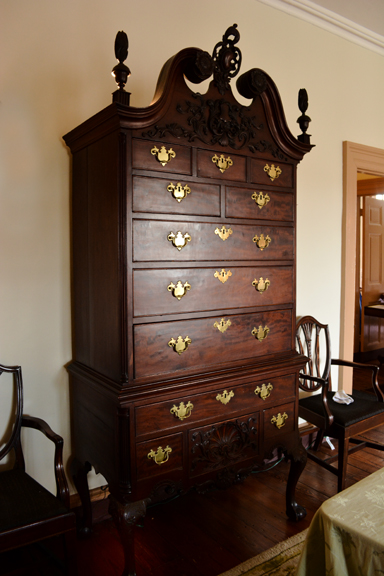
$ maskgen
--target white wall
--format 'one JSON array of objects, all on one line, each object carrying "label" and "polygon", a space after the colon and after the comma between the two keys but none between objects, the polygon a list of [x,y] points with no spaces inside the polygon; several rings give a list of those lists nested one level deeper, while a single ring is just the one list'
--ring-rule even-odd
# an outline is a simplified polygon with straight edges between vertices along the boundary
[{"label": "white wall", "polygon": [[[109,72],[116,63],[113,48],[116,31],[126,30],[130,43],[128,65],[133,72],[127,88],[132,92],[131,105],[140,107],[150,104],[162,63],[185,46],[196,46],[210,52],[228,27],[237,22],[241,37],[239,45],[243,55],[242,73],[252,67],[262,68],[275,80],[280,92],[292,134],[299,135],[297,98],[298,90],[305,86],[309,95],[310,132],[315,147],[299,166],[298,187],[298,316],[309,313],[330,324],[335,356],[338,349],[340,314],[341,223],[342,215],[342,141],[347,140],[384,149],[384,57],[253,0],[228,1],[198,0],[191,2],[168,0],[163,3],[153,0],[64,0],[0,0],[0,254],[1,270],[0,293],[0,363],[22,365],[25,385],[25,412],[44,418],[65,438],[65,458],[70,455],[70,424],[68,378],[64,366],[71,360],[69,226],[70,158],[61,136],[110,103],[115,84]],[[45,444],[41,449],[33,433],[26,438],[29,470],[49,488],[53,489],[50,454]],[[8,416],[5,408],[0,402],[0,423]],[[95,477],[92,484],[103,483]]]}]

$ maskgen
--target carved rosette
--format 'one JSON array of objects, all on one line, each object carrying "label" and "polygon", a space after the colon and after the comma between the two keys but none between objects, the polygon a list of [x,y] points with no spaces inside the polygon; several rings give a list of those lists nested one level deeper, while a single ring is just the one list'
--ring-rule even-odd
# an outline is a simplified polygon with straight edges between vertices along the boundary
[{"label": "carved rosette", "polygon": [[191,471],[193,471],[201,464],[205,472],[211,471],[223,467],[230,466],[246,457],[250,449],[257,453],[258,447],[256,419],[251,417],[246,421],[230,421],[218,426],[212,426],[208,431],[195,432],[192,437],[193,445],[191,451],[196,457],[192,459],[191,466]]}]

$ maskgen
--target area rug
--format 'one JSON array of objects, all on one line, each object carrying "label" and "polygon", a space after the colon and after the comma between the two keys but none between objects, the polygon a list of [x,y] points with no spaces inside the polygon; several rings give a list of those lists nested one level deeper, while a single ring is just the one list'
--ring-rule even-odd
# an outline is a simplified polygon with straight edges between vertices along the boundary
[{"label": "area rug", "polygon": [[303,547],[307,529],[280,543],[260,554],[222,574],[219,576],[294,576],[298,564],[301,551]]}]

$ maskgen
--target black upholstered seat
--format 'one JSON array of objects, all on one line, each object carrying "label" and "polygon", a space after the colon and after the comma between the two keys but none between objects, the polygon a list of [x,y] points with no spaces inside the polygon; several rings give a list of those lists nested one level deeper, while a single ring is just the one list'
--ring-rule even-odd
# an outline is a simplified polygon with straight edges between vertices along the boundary
[{"label": "black upholstered seat", "polygon": [[[370,447],[384,451],[384,445],[369,442],[361,437],[367,431],[384,424],[384,395],[378,384],[378,367],[374,365],[368,365],[336,359],[331,359],[331,349],[328,325],[322,324],[310,316],[305,316],[297,322],[296,333],[297,347],[299,352],[308,358],[305,368],[300,374],[299,385],[301,390],[312,393],[299,400],[299,416],[319,428],[313,451],[308,450],[308,457],[338,476],[338,491],[344,489],[348,454],[365,447]],[[331,365],[363,369],[367,375],[367,380],[371,382],[372,392],[353,391],[350,395],[355,402],[348,404],[341,404],[333,400],[334,392],[331,385]],[[338,440],[338,454],[325,459],[319,458],[316,453],[325,435]],[[339,460],[337,468],[331,465],[335,460]],[[350,443],[355,445],[350,449]]]}]

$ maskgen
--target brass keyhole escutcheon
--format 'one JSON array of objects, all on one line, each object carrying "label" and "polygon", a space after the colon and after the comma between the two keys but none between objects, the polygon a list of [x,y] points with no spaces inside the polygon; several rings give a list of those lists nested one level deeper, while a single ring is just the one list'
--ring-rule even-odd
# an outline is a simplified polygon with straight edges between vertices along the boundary
[{"label": "brass keyhole escutcheon", "polygon": [[194,407],[193,405],[189,400],[186,405],[182,401],[179,406],[178,408],[175,404],[170,410],[171,415],[172,414],[181,421],[191,416],[192,410]]},{"label": "brass keyhole escutcheon", "polygon": [[179,231],[175,234],[172,232],[168,234],[167,238],[179,251],[184,247],[186,246],[188,242],[190,242],[192,238],[191,237],[188,233],[183,234],[181,233],[183,232]]},{"label": "brass keyhole escutcheon", "polygon": [[270,178],[272,182],[276,179],[281,175],[282,171],[278,165],[276,168],[274,164],[273,163],[270,167],[267,163],[265,167],[264,166],[264,171],[267,173]]},{"label": "brass keyhole escutcheon", "polygon": [[234,392],[232,391],[228,392],[227,390],[223,390],[225,391],[221,394],[217,394],[216,399],[218,401],[225,405],[234,397]]},{"label": "brass keyhole escutcheon", "polygon": [[280,429],[285,425],[287,418],[288,420],[288,416],[285,411],[283,414],[280,413],[279,412],[277,416],[273,416],[270,422],[276,426],[276,428]]},{"label": "brass keyhole escutcheon", "polygon": [[176,157],[176,153],[174,152],[172,148],[171,147],[168,151],[165,146],[161,146],[160,150],[155,146],[151,149],[151,153],[162,166],[165,166],[171,159]]},{"label": "brass keyhole escutcheon", "polygon": [[225,321],[225,319],[223,318],[218,322],[216,321],[213,326],[218,329],[221,333],[223,333],[228,329],[231,324],[231,321],[229,320]]},{"label": "brass keyhole escutcheon", "polygon": [[270,395],[272,390],[273,390],[273,385],[270,383],[267,384],[267,386],[264,382],[261,387],[261,389],[258,385],[254,391],[255,395],[258,395],[262,400],[266,400]]},{"label": "brass keyhole escutcheon", "polygon": [[263,233],[259,236],[255,235],[252,240],[257,246],[261,251],[268,247],[271,242],[271,238],[267,235],[266,238]]},{"label": "brass keyhole escutcheon", "polygon": [[219,157],[216,153],[212,158],[212,162],[217,166],[222,173],[224,173],[227,169],[233,165],[232,159],[228,156],[226,159],[222,153]]},{"label": "brass keyhole escutcheon", "polygon": [[259,208],[260,209],[261,209],[270,201],[270,197],[267,192],[265,195],[261,191],[259,192],[254,192],[251,197],[255,202]]},{"label": "brass keyhole escutcheon", "polygon": [[268,288],[270,286],[270,282],[269,279],[264,280],[261,276],[259,280],[255,279],[253,280],[252,285],[253,287],[254,285],[255,289],[261,293],[265,292]]},{"label": "brass keyhole escutcheon", "polygon": [[266,338],[270,330],[266,325],[264,328],[260,325],[258,329],[254,328],[253,329],[251,332],[252,335],[255,336],[256,339],[261,342],[262,341]]},{"label": "brass keyhole escutcheon", "polygon": [[188,335],[184,340],[182,336],[178,336],[177,340],[176,341],[173,337],[168,343],[168,347],[169,345],[176,353],[180,355],[187,350],[188,347],[192,342]]},{"label": "brass keyhole escutcheon", "polygon": [[227,273],[224,268],[223,270],[222,268],[221,272],[217,272],[217,270],[214,274],[214,277],[218,279],[221,283],[225,283],[232,274],[232,273],[229,269]]},{"label": "brass keyhole escutcheon", "polygon": [[160,446],[158,448],[156,452],[153,449],[148,453],[147,458],[149,459],[153,459],[156,464],[159,465],[166,463],[169,459],[169,455],[171,454],[172,450],[169,446],[168,444],[164,449]]},{"label": "brass keyhole escutcheon", "polygon": [[168,191],[172,193],[173,197],[180,203],[183,199],[187,197],[187,195],[191,193],[191,190],[188,185],[182,186],[180,182],[175,185],[172,183],[170,183],[167,188]]},{"label": "brass keyhole escutcheon", "polygon": [[186,283],[185,281],[184,286],[181,281],[179,280],[176,285],[172,282],[168,285],[167,290],[172,293],[174,297],[175,297],[179,300],[191,289],[191,285],[187,282]]},{"label": "brass keyhole escutcheon", "polygon": [[233,232],[231,228],[227,229],[225,225],[223,225],[221,229],[217,228],[215,230],[215,234],[217,235],[224,241],[229,238],[230,234],[231,236]]}]

